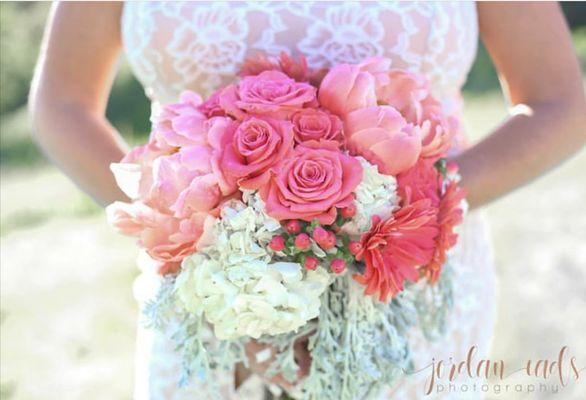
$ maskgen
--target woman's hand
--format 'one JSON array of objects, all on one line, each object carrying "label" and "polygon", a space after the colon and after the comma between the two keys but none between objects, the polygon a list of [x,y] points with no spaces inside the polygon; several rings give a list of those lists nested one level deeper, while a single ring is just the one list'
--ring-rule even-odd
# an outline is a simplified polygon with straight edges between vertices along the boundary
[{"label": "woman's hand", "polygon": [[527,183],[546,172],[581,149],[586,141],[586,104],[580,69],[573,50],[570,34],[558,4],[553,2],[478,2],[478,10],[481,36],[497,68],[502,85],[512,106],[509,118],[482,141],[457,157],[462,177],[461,185],[468,189],[468,200],[472,208],[481,206]]},{"label": "woman's hand", "polygon": [[311,362],[311,356],[307,348],[308,337],[306,336],[295,341],[294,346],[294,356],[299,368],[296,382],[289,382],[280,374],[269,379],[265,377],[267,371],[270,365],[275,358],[276,352],[272,346],[253,340],[249,341],[245,347],[245,352],[250,365],[249,370],[245,369],[243,365],[239,364],[236,370],[236,387],[240,384],[253,373],[259,376],[269,383],[276,384],[289,391],[293,389],[296,384],[309,373]]}]

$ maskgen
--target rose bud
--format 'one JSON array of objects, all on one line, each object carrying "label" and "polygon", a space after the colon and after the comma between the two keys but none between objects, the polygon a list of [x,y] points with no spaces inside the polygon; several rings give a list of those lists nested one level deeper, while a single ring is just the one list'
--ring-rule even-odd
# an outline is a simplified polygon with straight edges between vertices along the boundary
[{"label": "rose bud", "polygon": [[349,244],[349,250],[351,254],[355,256],[362,250],[362,246],[361,242],[357,241],[351,241]]},{"label": "rose bud", "polygon": [[337,274],[341,274],[345,270],[346,266],[346,264],[344,260],[342,259],[335,259],[331,262],[330,266],[333,272]]},{"label": "rose bud", "polygon": [[290,234],[298,234],[301,230],[301,225],[299,221],[297,220],[291,220],[287,222],[285,226],[286,231]]},{"label": "rose bud", "polygon": [[311,243],[310,240],[309,236],[305,233],[300,233],[295,239],[295,243],[294,241],[295,247],[296,247],[300,250],[305,250],[309,248]]},{"label": "rose bud", "polygon": [[344,208],[341,210],[341,214],[343,218],[351,218],[355,216],[357,211],[356,207],[354,203],[353,203],[348,206]]},{"label": "rose bud", "polygon": [[271,240],[269,244],[269,247],[274,251],[282,251],[285,247],[285,239],[280,235],[275,235]]},{"label": "rose bud", "polygon": [[304,267],[309,270],[314,270],[316,269],[318,264],[318,260],[314,257],[309,256],[305,258]]}]

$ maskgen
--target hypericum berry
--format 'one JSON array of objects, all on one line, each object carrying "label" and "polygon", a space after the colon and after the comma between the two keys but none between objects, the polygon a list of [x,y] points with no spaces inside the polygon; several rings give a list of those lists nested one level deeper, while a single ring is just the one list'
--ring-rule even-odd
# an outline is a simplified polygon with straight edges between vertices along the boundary
[{"label": "hypericum berry", "polygon": [[322,242],[324,242],[328,240],[329,234],[327,230],[320,226],[317,226],[313,231],[312,236],[315,241],[321,246]]},{"label": "hypericum berry", "polygon": [[351,241],[348,246],[349,248],[350,253],[355,256],[362,250],[362,246],[361,242],[357,241]]},{"label": "hypericum berry", "polygon": [[282,251],[285,247],[285,239],[280,235],[275,235],[271,240],[269,244],[269,247],[274,251]]},{"label": "hypericum berry", "polygon": [[309,270],[314,270],[316,269],[318,264],[318,260],[314,257],[309,256],[305,258],[304,267]]},{"label": "hypericum berry", "polygon": [[328,231],[328,236],[320,245],[324,250],[328,250],[335,247],[336,245],[336,237],[334,233],[330,231],[329,233]]},{"label": "hypericum berry", "polygon": [[446,172],[449,174],[454,174],[458,173],[459,168],[457,163],[454,161],[448,161],[446,164]]},{"label": "hypericum berry", "polygon": [[302,234],[297,235],[294,243],[296,248],[300,250],[305,250],[309,248],[311,243],[310,240],[309,236],[305,233],[300,233]]},{"label": "hypericum berry", "polygon": [[297,220],[291,220],[287,222],[285,226],[286,231],[290,234],[298,234],[301,230],[301,223]]},{"label": "hypericum berry", "polygon": [[348,206],[344,208],[341,210],[341,214],[343,218],[351,218],[355,216],[357,211],[356,207],[354,203],[353,203]]},{"label": "hypericum berry", "polygon": [[330,266],[333,272],[337,274],[341,274],[345,269],[346,268],[346,264],[344,260],[342,259],[334,259],[333,261],[332,259]]}]

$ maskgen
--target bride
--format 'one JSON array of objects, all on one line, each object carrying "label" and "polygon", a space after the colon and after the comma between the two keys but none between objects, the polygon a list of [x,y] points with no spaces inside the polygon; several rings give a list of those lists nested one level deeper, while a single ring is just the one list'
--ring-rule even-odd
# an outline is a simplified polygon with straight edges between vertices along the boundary
[{"label": "bride", "polygon": [[[461,105],[460,90],[475,56],[478,33],[488,48],[512,106],[510,116],[481,142],[470,147],[461,131],[451,153],[458,162],[472,211],[464,223],[456,252],[455,305],[447,337],[432,343],[425,342],[420,332],[413,332],[410,338],[416,368],[424,368],[434,361],[457,362],[465,359],[471,347],[475,346],[477,359],[486,358],[491,342],[495,303],[495,278],[488,239],[482,218],[477,209],[540,176],[581,148],[585,141],[586,109],[580,71],[573,52],[570,36],[557,3],[453,3],[437,2],[331,3],[309,2],[217,3],[98,2],[92,3],[58,3],[53,8],[31,94],[31,109],[37,139],[54,162],[101,205],[124,199],[109,170],[109,163],[119,161],[128,149],[104,115],[118,55],[123,51],[156,110],[158,104],[176,100],[181,89],[192,89],[204,95],[233,80],[244,58],[261,51],[275,55],[282,51],[305,54],[311,67],[326,68],[337,63],[358,61],[377,54],[391,59],[394,67],[421,72],[430,79],[434,93],[448,111],[459,112]],[[168,336],[138,327],[135,399],[197,399],[199,382],[181,390],[177,385],[179,361]],[[235,365],[233,374],[214,378],[223,382],[224,398],[261,398],[266,363],[256,363],[255,354],[263,349],[260,344],[251,343],[247,350],[251,360],[250,371]],[[428,371],[405,377],[399,384],[382,394],[380,398],[413,399],[424,397]],[[157,286],[157,277],[145,269],[134,285],[138,302],[143,305]],[[306,372],[311,359],[301,342],[296,346],[297,359]],[[461,398],[462,393],[434,393],[431,398]],[[282,379],[275,378],[270,383],[288,387]],[[465,398],[477,398],[482,394],[467,392]]]}]

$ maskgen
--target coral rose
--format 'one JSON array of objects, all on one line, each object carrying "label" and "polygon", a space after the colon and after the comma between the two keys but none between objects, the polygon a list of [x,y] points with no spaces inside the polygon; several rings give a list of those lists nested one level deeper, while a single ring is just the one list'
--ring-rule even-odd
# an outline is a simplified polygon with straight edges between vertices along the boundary
[{"label": "coral rose", "polygon": [[363,235],[361,239],[362,247],[355,256],[358,261],[364,260],[366,268],[363,274],[356,274],[352,277],[358,282],[366,286],[365,294],[369,295],[377,293],[380,301],[387,301],[389,295],[393,297],[404,289],[404,281],[414,282],[418,280],[419,274],[417,267],[429,263],[434,253],[435,239],[438,235],[437,218],[437,209],[431,205],[430,200],[420,200],[403,207],[397,211],[388,219],[383,221],[377,216],[373,217],[373,225],[371,230]]},{"label": "coral rose", "polygon": [[221,152],[220,167],[226,176],[237,181],[239,186],[246,189],[258,189],[268,182],[271,168],[285,157],[293,148],[293,128],[290,122],[257,117],[251,117],[239,124],[234,124],[232,128],[225,133],[218,148]]},{"label": "coral rose", "polygon": [[294,132],[295,142],[300,143],[312,140],[318,141],[325,140],[332,140],[340,143],[343,141],[342,126],[342,122],[338,117],[323,110],[307,108],[299,111],[292,115],[291,120]]},{"label": "coral rose", "polygon": [[354,154],[361,155],[371,163],[379,166],[379,172],[384,174],[395,175],[408,169],[416,163],[421,152],[421,128],[408,124],[397,110],[389,106],[373,106],[354,111],[348,114],[345,119],[345,132],[347,148]]},{"label": "coral rose", "polygon": [[244,119],[247,115],[260,115],[273,117],[279,119],[286,119],[293,113],[309,104],[315,103],[316,97],[316,89],[308,83],[298,82],[279,71],[264,71],[257,76],[245,76],[238,85],[232,85],[223,90],[220,96],[220,106],[230,115],[238,119]]},{"label": "coral rose", "polygon": [[305,221],[319,220],[321,224],[332,224],[336,217],[336,208],[346,207],[353,202],[353,191],[362,179],[362,167],[359,161],[353,157],[343,154],[334,142],[308,142],[297,146],[292,155],[284,160],[273,169],[275,174],[271,178],[268,185],[262,187],[260,193],[269,215],[279,220],[294,219],[301,219]]}]

